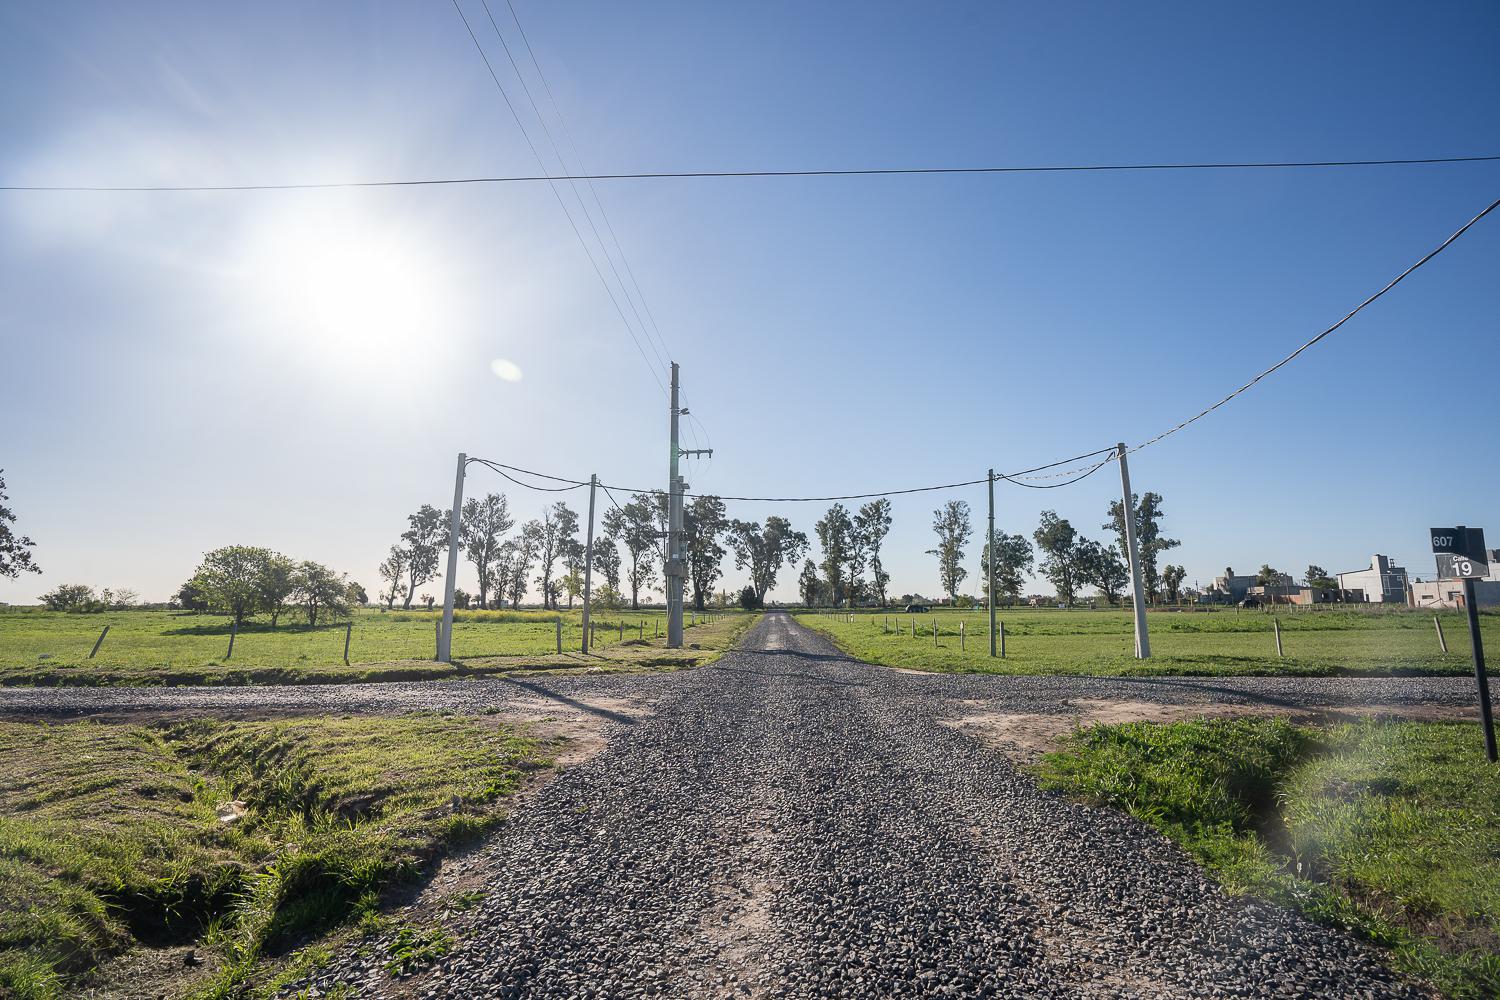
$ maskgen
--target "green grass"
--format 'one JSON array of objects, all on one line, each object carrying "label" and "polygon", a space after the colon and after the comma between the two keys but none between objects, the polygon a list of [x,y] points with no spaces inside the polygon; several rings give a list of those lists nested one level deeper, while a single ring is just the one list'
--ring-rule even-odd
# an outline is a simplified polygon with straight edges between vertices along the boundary
[{"label": "green grass", "polygon": [[[263,957],[285,951],[308,935],[372,912],[384,887],[414,873],[448,845],[487,831],[503,818],[503,802],[530,771],[550,765],[549,748],[489,721],[422,714],[385,718],[322,717],[268,722],[197,722],[173,725],[0,723],[0,995],[43,1000],[72,995],[104,958],[135,946],[196,945],[214,955],[203,995],[231,995],[258,974]],[[242,820],[226,826],[216,815],[216,805],[242,799],[248,811]]]},{"label": "green grass", "polygon": [[1280,719],[1099,726],[1077,731],[1037,766],[1042,786],[1122,809],[1157,827],[1199,859],[1231,891],[1258,895],[1385,946],[1394,968],[1428,980],[1452,998],[1500,997],[1500,770],[1483,759],[1481,735],[1474,724],[1365,722],[1320,730],[1292,725]]},{"label": "green grass", "polygon": [[[1470,671],[1468,632],[1463,617],[1454,613],[1440,615],[1450,652],[1441,653],[1430,612],[1402,610],[1278,611],[1151,612],[1147,615],[1153,656],[1139,661],[1133,655],[1133,616],[1127,611],[1008,609],[998,616],[1005,629],[1007,655],[1004,659],[988,657],[987,615],[983,612],[938,611],[915,615],[862,611],[853,615],[797,613],[797,621],[826,633],[842,650],[866,662],[920,670],[1012,674],[1188,675],[1280,674],[1293,675],[1376,674],[1464,674]],[[1491,649],[1500,650],[1500,616],[1489,612],[1481,617],[1482,633]],[[1277,658],[1272,618],[1280,623],[1285,657]]]},{"label": "green grass", "polygon": [[[231,658],[227,658],[231,623],[223,616],[177,612],[129,611],[84,615],[28,609],[0,609],[0,684],[59,685],[305,683],[432,679],[537,667],[675,667],[699,664],[740,634],[755,617],[739,612],[714,613],[714,623],[689,627],[686,639],[703,650],[667,651],[657,630],[666,631],[664,614],[652,612],[597,612],[590,658],[581,657],[581,611],[456,612],[452,664],[435,663],[435,627],[440,612],[359,610],[353,617],[348,666],[343,663],[344,624],[311,628],[284,619],[274,630],[263,620],[240,628]],[[96,658],[88,655],[105,624],[111,628]],[[556,621],[563,621],[563,655],[556,654]]]}]

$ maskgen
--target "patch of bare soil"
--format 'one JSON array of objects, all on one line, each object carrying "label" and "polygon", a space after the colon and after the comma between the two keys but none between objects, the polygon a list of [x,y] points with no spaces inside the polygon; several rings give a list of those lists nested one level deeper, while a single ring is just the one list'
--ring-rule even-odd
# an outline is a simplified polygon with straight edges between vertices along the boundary
[{"label": "patch of bare soil", "polygon": [[1465,708],[1430,705],[1419,706],[1375,703],[1348,705],[1335,709],[1288,710],[1279,706],[1236,704],[1164,704],[1133,700],[1095,699],[1070,699],[1066,703],[1072,711],[1052,714],[985,711],[942,720],[943,724],[956,728],[1018,762],[1031,763],[1042,754],[1057,749],[1062,738],[1078,728],[1096,724],[1143,722],[1163,723],[1203,719],[1283,716],[1298,724],[1336,723],[1374,717],[1414,721],[1456,721],[1469,719],[1473,712]]}]

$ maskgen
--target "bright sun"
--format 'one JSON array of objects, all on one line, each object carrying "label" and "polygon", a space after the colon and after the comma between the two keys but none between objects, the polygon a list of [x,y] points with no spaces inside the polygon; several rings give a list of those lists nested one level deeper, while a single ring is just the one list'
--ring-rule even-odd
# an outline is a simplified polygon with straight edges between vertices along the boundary
[{"label": "bright sun", "polygon": [[314,208],[273,214],[258,226],[248,241],[243,266],[239,271],[256,303],[256,329],[298,350],[311,352],[317,360],[334,360],[364,368],[396,368],[421,355],[423,346],[443,337],[450,297],[445,294],[434,254],[421,237],[392,222],[360,212]]}]

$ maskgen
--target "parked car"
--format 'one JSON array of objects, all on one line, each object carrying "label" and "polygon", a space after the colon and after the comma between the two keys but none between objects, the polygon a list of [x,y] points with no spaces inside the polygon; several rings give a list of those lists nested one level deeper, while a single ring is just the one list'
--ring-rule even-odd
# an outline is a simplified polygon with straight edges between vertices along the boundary
[{"label": "parked car", "polygon": [[1244,599],[1239,603],[1239,607],[1249,609],[1257,608],[1261,607],[1262,602],[1259,598],[1251,596]]},{"label": "parked car", "polygon": [[929,609],[926,605],[918,604],[910,604],[905,607],[905,611],[908,613],[925,613],[929,611]]}]

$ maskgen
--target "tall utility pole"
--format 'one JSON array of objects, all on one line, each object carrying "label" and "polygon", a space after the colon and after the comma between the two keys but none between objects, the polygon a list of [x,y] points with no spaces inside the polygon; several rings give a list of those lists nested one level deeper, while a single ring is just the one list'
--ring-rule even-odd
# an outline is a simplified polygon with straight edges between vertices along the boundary
[{"label": "tall utility pole", "polygon": [[1140,560],[1133,499],[1127,464],[1127,446],[1123,443],[1117,443],[1117,458],[1120,468],[1122,487],[1122,514],[1125,528],[1129,565],[1132,580],[1135,636],[1135,654],[1138,659],[1150,658],[1149,636],[1146,623],[1145,596]]},{"label": "tall utility pole", "polygon": [[586,535],[585,566],[582,617],[582,653],[588,654],[590,646],[591,584],[591,576],[593,557],[595,506],[595,497],[598,480],[597,474],[591,474],[590,485],[588,517]]},{"label": "tall utility pole", "polygon": [[688,413],[679,403],[679,365],[673,361],[671,365],[670,413],[670,439],[668,525],[665,567],[668,621],[667,647],[680,648],[683,644],[683,605],[685,566],[682,549],[683,535],[683,495],[688,485],[679,474],[679,458],[683,455],[712,455],[712,449],[682,450],[679,446],[679,417]]},{"label": "tall utility pole", "polygon": [[446,663],[451,662],[451,647],[457,563],[460,535],[464,480],[468,456],[461,452],[458,456],[453,504],[450,516],[450,532],[444,591],[443,611],[437,646],[437,661]]},{"label": "tall utility pole", "polygon": [[989,627],[989,656],[996,657],[996,609],[995,572],[996,556],[994,523],[995,519],[994,486],[995,472],[991,469],[987,473],[988,491],[988,532],[987,539],[988,563],[987,572]]}]

